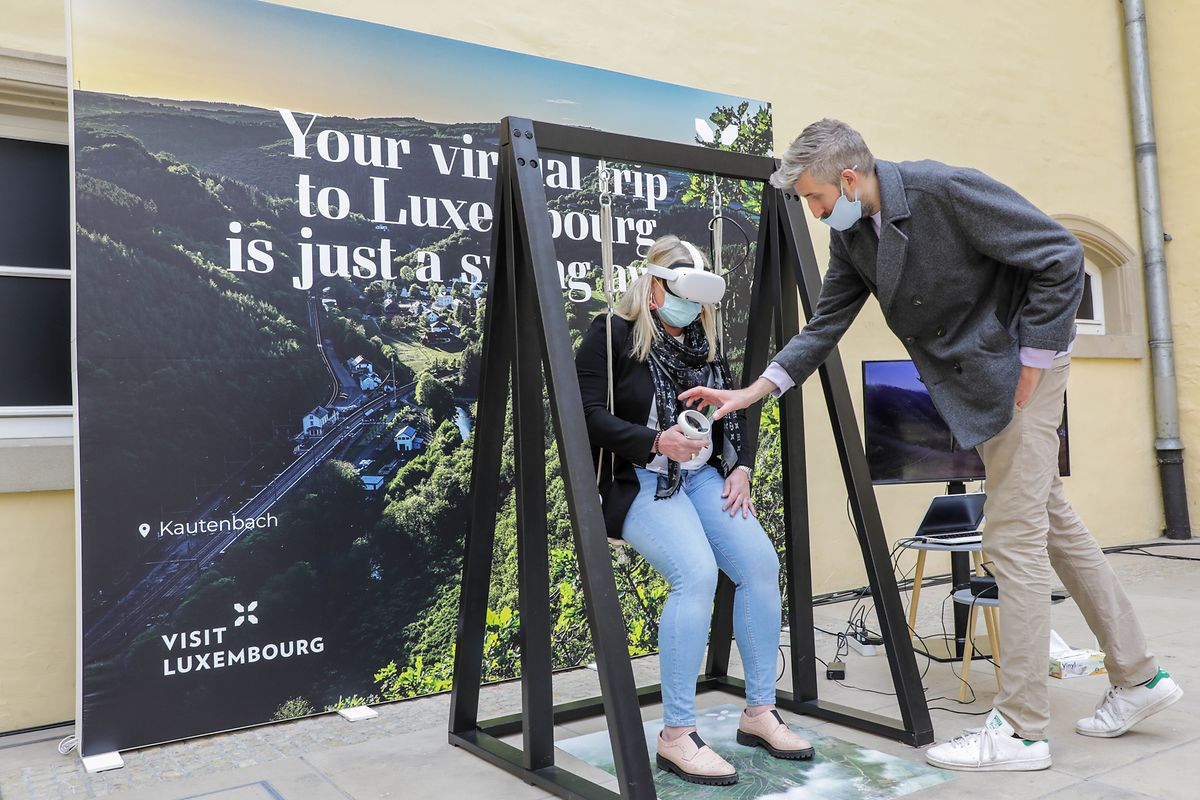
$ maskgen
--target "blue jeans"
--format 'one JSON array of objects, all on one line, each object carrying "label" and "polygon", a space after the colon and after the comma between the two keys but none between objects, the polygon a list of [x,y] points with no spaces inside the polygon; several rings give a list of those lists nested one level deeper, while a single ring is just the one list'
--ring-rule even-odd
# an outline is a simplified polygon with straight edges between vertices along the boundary
[{"label": "blue jeans", "polygon": [[737,585],[734,604],[734,634],[743,663],[748,706],[775,703],[777,651],[781,626],[781,600],[778,581],[779,561],[774,546],[757,520],[722,510],[724,480],[716,469],[707,465],[696,471],[684,471],[680,490],[670,499],[655,500],[657,473],[636,468],[641,487],[623,523],[622,535],[671,585],[659,626],[659,654],[665,725],[694,726],[696,683],[708,638],[719,567]]}]

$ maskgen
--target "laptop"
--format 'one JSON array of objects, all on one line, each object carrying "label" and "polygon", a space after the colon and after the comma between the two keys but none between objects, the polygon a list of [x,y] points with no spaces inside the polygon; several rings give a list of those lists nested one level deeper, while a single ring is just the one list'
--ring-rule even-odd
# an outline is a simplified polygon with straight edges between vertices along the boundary
[{"label": "laptop", "polygon": [[986,492],[977,492],[965,494],[941,495],[934,497],[913,538],[930,543],[953,545],[978,543],[982,541],[982,530]]}]

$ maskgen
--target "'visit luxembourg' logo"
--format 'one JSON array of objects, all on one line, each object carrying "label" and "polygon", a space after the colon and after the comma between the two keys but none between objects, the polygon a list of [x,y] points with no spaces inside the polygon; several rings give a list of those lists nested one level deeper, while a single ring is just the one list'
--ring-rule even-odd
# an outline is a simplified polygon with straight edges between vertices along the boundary
[{"label": "'visit luxembourg' logo", "polygon": [[253,612],[257,609],[258,601],[252,601],[245,607],[240,603],[234,603],[234,609],[238,614],[234,623],[234,627],[240,627],[245,622],[252,624],[258,624],[258,618]]},{"label": "'visit luxembourg' logo", "polygon": [[[326,650],[323,636],[293,638],[275,642],[248,644],[244,640],[254,638],[259,629],[243,631],[231,636],[228,625],[223,626],[159,634],[167,654],[163,661],[163,676],[167,677],[218,669],[246,666],[296,657],[322,654]],[[236,615],[232,627],[237,628],[260,625],[257,613],[259,602],[255,600],[248,603],[232,603]]]}]

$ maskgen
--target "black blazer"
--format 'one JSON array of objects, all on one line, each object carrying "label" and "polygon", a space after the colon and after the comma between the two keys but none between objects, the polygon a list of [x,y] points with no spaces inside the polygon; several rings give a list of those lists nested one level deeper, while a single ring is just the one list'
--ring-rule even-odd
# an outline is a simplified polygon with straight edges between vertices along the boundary
[{"label": "black blazer", "polygon": [[[584,336],[576,354],[576,365],[594,464],[602,451],[606,451],[600,466],[599,490],[608,537],[620,538],[625,517],[640,488],[634,467],[644,467],[653,457],[651,452],[657,432],[646,425],[655,393],[648,363],[637,361],[630,351],[632,344],[631,323],[615,314],[611,319],[615,415],[609,412],[607,394],[607,342],[604,314],[597,316]],[[753,467],[753,454],[739,451],[734,464],[726,464],[722,455],[725,440],[722,421],[718,421],[714,427],[714,448],[709,463],[724,474],[741,464]]]}]

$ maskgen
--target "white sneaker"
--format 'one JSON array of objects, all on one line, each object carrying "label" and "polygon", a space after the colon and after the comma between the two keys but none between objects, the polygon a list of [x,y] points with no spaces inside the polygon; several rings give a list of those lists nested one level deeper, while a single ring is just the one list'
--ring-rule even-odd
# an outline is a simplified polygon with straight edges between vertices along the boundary
[{"label": "white sneaker", "polygon": [[928,763],[939,768],[966,771],[1030,771],[1046,769],[1052,766],[1048,740],[1032,741],[1016,737],[1014,730],[994,708],[981,729],[966,730],[962,735],[943,744],[932,747],[925,754]]},{"label": "white sneaker", "polygon": [[1182,697],[1183,691],[1164,670],[1159,668],[1155,677],[1147,684],[1127,688],[1111,686],[1097,705],[1092,716],[1078,720],[1076,724],[1076,733],[1088,736],[1110,738],[1122,735],[1140,721],[1172,705]]}]

